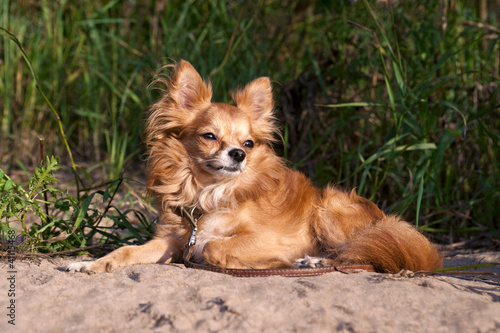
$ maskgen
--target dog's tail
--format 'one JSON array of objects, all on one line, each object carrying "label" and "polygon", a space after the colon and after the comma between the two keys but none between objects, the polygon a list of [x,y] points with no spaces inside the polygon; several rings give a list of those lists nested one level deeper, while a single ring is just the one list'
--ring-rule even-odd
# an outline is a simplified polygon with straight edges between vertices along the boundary
[{"label": "dog's tail", "polygon": [[443,258],[432,243],[413,226],[406,222],[402,221],[397,216],[387,216],[371,224],[366,225],[351,234],[347,241],[334,249],[332,254],[335,261],[341,264],[370,264],[374,266],[377,271],[397,273],[403,269],[414,271],[423,271],[437,269],[441,267]]},{"label": "dog's tail", "polygon": [[318,223],[313,226],[321,249],[330,252],[330,258],[341,264],[372,264],[378,272],[392,272],[397,273],[403,269],[415,271],[431,270],[440,268],[442,264],[442,257],[432,243],[413,226],[396,216],[391,215],[387,216],[372,202],[355,194],[355,190],[350,193],[340,191],[332,187],[327,187],[320,202]]}]

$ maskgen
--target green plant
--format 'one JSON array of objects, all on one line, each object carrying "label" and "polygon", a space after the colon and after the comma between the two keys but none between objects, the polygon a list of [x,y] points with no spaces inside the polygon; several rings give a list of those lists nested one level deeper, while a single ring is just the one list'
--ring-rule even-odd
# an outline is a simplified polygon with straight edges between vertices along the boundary
[{"label": "green plant", "polygon": [[[49,253],[86,248],[89,244],[132,244],[133,242],[144,243],[146,239],[152,235],[147,217],[141,212],[134,209],[128,209],[122,212],[119,208],[113,204],[123,179],[111,182],[104,191],[96,191],[87,196],[81,201],[56,187],[54,174],[59,168],[59,161],[56,157],[47,158],[45,163],[36,168],[27,188],[22,187],[14,182],[4,171],[0,169],[0,222],[0,229],[4,235],[11,229],[11,223],[20,223],[25,241],[19,246],[21,252],[45,252]],[[133,226],[130,222],[130,214],[139,221],[139,225]],[[103,197],[101,208],[95,199],[96,195]],[[30,223],[26,222],[29,215]]]},{"label": "green plant", "polygon": [[[498,99],[489,93],[473,106],[468,91],[476,91],[477,87],[492,86],[498,92],[498,79],[482,69],[487,63],[488,53],[484,53],[483,37],[486,32],[479,29],[465,29],[458,24],[456,16],[448,19],[448,30],[443,31],[434,18],[407,17],[402,6],[394,12],[375,12],[367,1],[362,2],[369,16],[363,23],[349,22],[357,28],[361,39],[356,60],[352,59],[350,64],[359,71],[369,70],[368,74],[376,79],[366,82],[358,72],[352,76],[360,78],[358,82],[349,82],[340,103],[327,105],[330,110],[325,113],[325,130],[312,137],[311,142],[322,142],[321,154],[333,148],[337,152],[334,158],[318,164],[318,177],[333,179],[348,186],[358,186],[359,192],[384,205],[388,211],[394,211],[413,221],[422,229],[445,237],[464,236],[480,232],[499,235],[498,210],[495,206],[499,190],[498,163],[489,162],[499,157],[498,132],[487,130],[498,126]],[[486,48],[491,52],[496,52],[496,40]],[[334,160],[333,167],[324,164]],[[363,64],[363,60],[369,60],[369,66]],[[475,158],[470,155],[474,150]],[[346,101],[354,98],[355,102]]]}]

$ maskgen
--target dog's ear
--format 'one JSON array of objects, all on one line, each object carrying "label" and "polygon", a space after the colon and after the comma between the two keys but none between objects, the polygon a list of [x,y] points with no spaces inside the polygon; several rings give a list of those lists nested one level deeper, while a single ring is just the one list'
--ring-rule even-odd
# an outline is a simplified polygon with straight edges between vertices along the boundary
[{"label": "dog's ear", "polygon": [[181,60],[175,67],[170,79],[159,78],[155,81],[166,83],[168,89],[168,93],[163,95],[162,98],[152,105],[150,111],[145,130],[148,144],[156,140],[160,140],[166,136],[172,134],[177,134],[189,125],[199,112],[209,107],[212,95],[211,85],[204,82],[199,74],[189,62]]},{"label": "dog's ear", "polygon": [[271,141],[274,140],[273,134],[276,130],[274,123],[273,108],[273,99],[270,79],[266,77],[261,77],[247,84],[243,89],[236,91],[233,95],[233,100],[237,107],[248,113],[253,122],[253,129],[260,138]]},{"label": "dog's ear", "polygon": [[198,109],[208,107],[212,97],[212,91],[210,83],[205,83],[199,74],[191,64],[187,61],[181,60],[177,65],[169,86],[170,97],[175,101],[177,105],[184,109],[189,110]]}]

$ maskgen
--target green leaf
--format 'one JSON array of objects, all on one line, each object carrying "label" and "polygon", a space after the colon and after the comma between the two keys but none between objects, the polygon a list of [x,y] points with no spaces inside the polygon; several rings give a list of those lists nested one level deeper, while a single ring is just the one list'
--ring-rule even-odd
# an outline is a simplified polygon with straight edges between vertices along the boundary
[{"label": "green leaf", "polygon": [[421,177],[419,185],[419,190],[417,199],[416,216],[416,221],[415,221],[417,228],[419,224],[419,220],[420,210],[423,194],[424,186],[424,178],[422,174]]},{"label": "green leaf", "polygon": [[86,215],[91,202],[94,196],[97,192],[93,192],[84,200],[78,212],[73,228],[73,232],[78,228]]},{"label": "green leaf", "polygon": [[14,182],[10,179],[8,179],[3,186],[2,191],[3,192],[9,191],[12,187],[14,184]]},{"label": "green leaf", "polygon": [[341,103],[337,104],[317,105],[320,106],[332,108],[336,108],[353,107],[363,107],[374,106],[383,107],[387,108],[388,106],[385,104],[381,103],[361,102],[353,102],[351,103]]}]

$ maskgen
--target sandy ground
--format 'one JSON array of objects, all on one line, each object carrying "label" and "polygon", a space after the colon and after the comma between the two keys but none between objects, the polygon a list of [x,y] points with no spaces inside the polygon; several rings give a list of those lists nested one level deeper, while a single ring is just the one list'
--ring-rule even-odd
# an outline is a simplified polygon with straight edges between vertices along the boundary
[{"label": "sandy ground", "polygon": [[[403,278],[385,274],[367,273],[350,274],[334,273],[312,277],[290,278],[280,277],[240,278],[204,271],[186,268],[182,265],[141,265],[122,268],[113,273],[91,275],[65,272],[61,269],[75,258],[38,261],[15,260],[13,270],[4,260],[1,264],[2,272],[0,286],[2,315],[0,325],[0,332],[279,332],[500,332],[500,278],[489,275],[464,275]],[[484,252],[473,254],[460,254],[445,258],[446,267],[483,262],[500,262],[500,252]],[[12,299],[15,305],[15,326],[9,323],[9,313]],[[482,270],[500,273],[500,266]],[[14,288],[15,296],[7,296]]]}]

